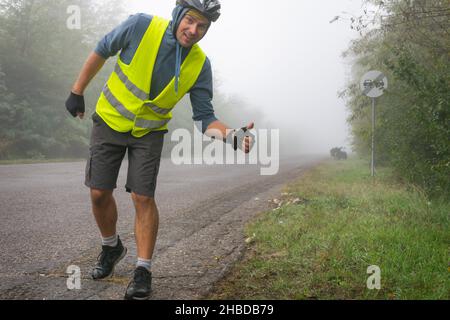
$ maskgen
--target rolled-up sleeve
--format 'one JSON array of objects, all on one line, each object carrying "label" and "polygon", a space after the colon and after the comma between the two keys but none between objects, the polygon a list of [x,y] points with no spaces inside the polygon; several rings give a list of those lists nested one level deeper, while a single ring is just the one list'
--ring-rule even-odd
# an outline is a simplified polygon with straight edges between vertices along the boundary
[{"label": "rolled-up sleeve", "polygon": [[139,18],[139,13],[131,16],[125,21],[103,37],[98,43],[95,52],[101,56],[106,59],[110,57],[114,56],[121,50],[125,48],[129,45],[134,30]]},{"label": "rolled-up sleeve", "polygon": [[197,122],[201,122],[202,126],[201,130],[204,133],[209,125],[213,122],[217,120],[214,113],[214,109],[212,104],[213,94],[213,90],[212,73],[210,61],[207,57],[201,72],[195,84],[190,91],[190,98],[193,110],[193,120]]}]

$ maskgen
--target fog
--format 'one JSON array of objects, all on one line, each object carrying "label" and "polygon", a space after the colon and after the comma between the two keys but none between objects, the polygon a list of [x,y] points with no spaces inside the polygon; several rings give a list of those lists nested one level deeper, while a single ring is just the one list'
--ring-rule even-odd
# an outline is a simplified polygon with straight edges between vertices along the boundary
[{"label": "fog", "polygon": [[[345,17],[361,15],[363,0],[282,1],[252,0],[222,0],[222,16],[211,27],[200,45],[209,57],[213,67],[216,116],[235,129],[255,120],[255,129],[279,129],[282,152],[327,152],[334,147],[345,146],[348,152],[350,140],[345,102],[338,98],[338,92],[343,90],[351,71],[350,61],[346,64],[342,56],[352,39],[358,39],[360,34],[350,29],[350,21],[334,18],[346,11]],[[71,119],[63,107],[68,94],[86,58],[103,36],[126,19],[128,15],[142,12],[170,19],[176,0],[109,0],[87,1],[83,0],[45,1],[18,1],[8,0],[0,8],[0,95],[4,98],[0,103],[0,109],[8,120],[0,129],[0,159],[32,158],[36,159],[78,157],[88,150],[90,122]],[[111,59],[96,76],[85,92],[87,112],[92,113],[103,86],[114,66],[115,59]],[[172,128],[184,127],[192,121],[189,111],[179,107],[174,112]],[[186,106],[187,97],[179,104]],[[30,131],[24,133],[22,127]]]},{"label": "fog", "polygon": [[[200,44],[211,60],[215,77],[219,79],[220,86],[214,87],[228,95],[240,95],[249,106],[262,111],[270,122],[272,127],[280,129],[280,139],[292,141],[292,150],[303,152],[327,152],[332,146],[346,146],[349,151],[349,132],[346,122],[346,111],[344,102],[337,97],[337,92],[343,89],[350,68],[340,56],[348,46],[350,40],[356,38],[358,34],[350,28],[350,24],[345,21],[329,22],[343,11],[357,15],[361,10],[362,0],[329,0],[313,1],[283,0],[279,1],[255,0],[223,0],[220,20],[214,23]],[[159,0],[130,0],[127,5],[127,10],[130,14],[141,12],[170,18],[175,1]],[[242,126],[252,120],[244,118]]]}]

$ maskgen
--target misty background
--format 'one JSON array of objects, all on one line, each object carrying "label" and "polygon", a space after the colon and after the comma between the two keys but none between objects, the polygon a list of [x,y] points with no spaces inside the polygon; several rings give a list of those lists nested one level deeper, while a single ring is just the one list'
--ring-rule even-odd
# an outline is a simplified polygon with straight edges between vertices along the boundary
[{"label": "misty background", "polygon": [[[345,87],[347,67],[341,54],[348,47],[349,41],[357,35],[346,21],[330,24],[332,18],[344,12],[357,12],[361,10],[361,1],[342,0],[304,1],[286,0],[274,2],[250,0],[223,0],[221,18],[211,28],[200,44],[211,60],[214,77],[214,105],[217,117],[233,127],[241,127],[254,120],[257,128],[279,129],[282,153],[328,152],[333,146],[349,146],[349,131],[346,124],[345,102],[336,95]],[[110,59],[85,92],[87,113],[85,120],[72,119],[65,109],[64,102],[85,60],[101,38],[132,14],[140,12],[170,18],[176,1],[158,0],[113,0],[109,1],[0,0],[0,115],[2,122],[0,133],[0,159],[21,159],[84,158],[87,153],[91,123],[88,116],[94,111],[97,98],[114,65],[116,57]],[[192,113],[189,100],[185,97],[176,108],[169,128],[185,127],[192,129]],[[81,29],[68,29],[67,22],[73,13],[66,10],[72,4],[81,8]],[[167,142],[166,153],[171,146]]]},{"label": "misty background", "polygon": [[[256,120],[256,129],[261,126],[280,129],[280,138],[284,144],[283,152],[326,152],[334,146],[346,146],[349,151],[349,132],[346,122],[347,115],[344,101],[337,98],[337,91],[344,89],[348,67],[341,55],[347,48],[351,39],[358,35],[347,22],[329,24],[333,18],[343,12],[357,14],[361,12],[362,0],[332,0],[310,1],[287,0],[277,1],[245,0],[223,0],[219,21],[214,23],[200,44],[210,59],[216,80],[215,90],[231,100],[228,106],[236,115],[234,120],[230,125],[236,127],[245,125],[252,120]],[[170,18],[174,1],[156,0],[127,0],[126,10],[130,13],[143,12]],[[219,119],[226,111],[219,107],[216,112]],[[238,117],[242,108],[247,109]]]}]

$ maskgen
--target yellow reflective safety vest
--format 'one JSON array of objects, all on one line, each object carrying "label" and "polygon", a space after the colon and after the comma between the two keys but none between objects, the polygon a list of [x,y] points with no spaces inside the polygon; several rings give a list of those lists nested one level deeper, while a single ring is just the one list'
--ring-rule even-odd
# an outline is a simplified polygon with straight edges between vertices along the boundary
[{"label": "yellow reflective safety vest", "polygon": [[120,132],[129,132],[136,137],[141,137],[152,131],[167,130],[167,125],[172,117],[171,111],[179,100],[187,93],[196,82],[207,57],[197,44],[193,45],[190,51],[181,66],[179,82],[178,93],[175,93],[175,77],[170,82],[155,99],[150,100],[150,92],[152,75],[158,52],[165,32],[169,24],[169,20],[154,16],[146,32],[143,37],[133,58],[129,65],[123,63],[119,56],[115,68],[103,89],[96,106],[96,113],[114,130]]}]

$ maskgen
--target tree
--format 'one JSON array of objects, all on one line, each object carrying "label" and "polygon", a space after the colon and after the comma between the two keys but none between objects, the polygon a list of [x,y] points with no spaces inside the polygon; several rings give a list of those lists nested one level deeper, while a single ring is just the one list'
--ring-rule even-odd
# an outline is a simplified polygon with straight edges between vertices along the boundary
[{"label": "tree", "polygon": [[[371,69],[377,69],[384,72],[390,80],[390,86],[385,95],[377,100],[377,131],[376,148],[379,162],[391,164],[401,176],[421,186],[431,194],[449,194],[450,158],[450,89],[450,64],[448,52],[450,52],[449,22],[450,8],[448,1],[414,1],[392,0],[390,1],[367,1],[371,5],[375,5],[371,19],[356,19],[360,30],[365,32],[360,38],[354,41],[345,56],[354,59],[353,78],[341,96],[346,98],[350,113],[349,121],[354,137],[353,146],[359,153],[367,154],[370,144],[370,113],[367,98],[361,96],[358,86],[359,80],[363,73]],[[367,30],[366,21],[379,21],[373,29]]]},{"label": "tree", "polygon": [[[99,35],[112,29],[123,16],[122,1],[114,0],[115,15],[109,12],[107,17],[99,11],[104,7],[104,1],[43,0],[35,1],[0,0],[0,49],[2,53],[0,57],[1,75],[0,115],[3,119],[0,134],[0,158],[33,157],[84,157],[88,144],[88,123],[77,121],[68,117],[63,105],[72,84],[84,61],[99,39]],[[66,27],[68,5],[78,5],[81,10],[81,30],[71,30]],[[111,69],[110,63],[93,82],[90,87],[95,92],[100,92],[104,79]],[[88,112],[92,112],[91,94],[87,94]]]}]

